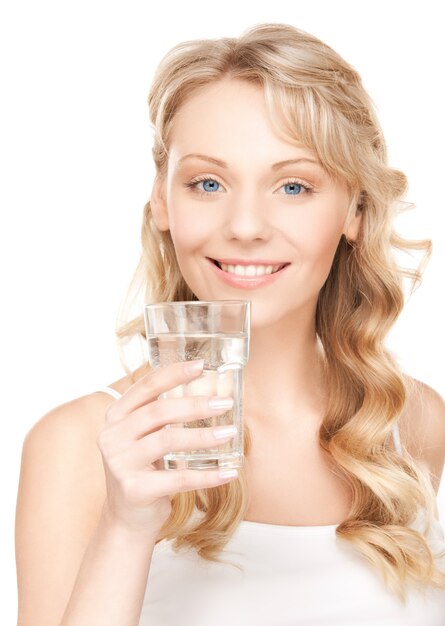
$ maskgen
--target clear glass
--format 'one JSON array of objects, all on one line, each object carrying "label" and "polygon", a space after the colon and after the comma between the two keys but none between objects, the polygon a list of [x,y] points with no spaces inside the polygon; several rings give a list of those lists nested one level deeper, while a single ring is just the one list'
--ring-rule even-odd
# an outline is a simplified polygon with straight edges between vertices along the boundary
[{"label": "clear glass", "polygon": [[184,423],[166,425],[165,428],[180,428],[213,427],[234,424],[238,430],[237,434],[226,443],[213,448],[168,453],[163,458],[165,469],[209,469],[241,467],[244,463],[243,444],[244,440],[243,421],[243,371],[249,357],[251,301],[243,300],[166,302],[144,305],[144,316],[148,346],[148,357],[150,366],[156,368],[180,361],[204,359],[204,368],[201,375],[189,383],[178,386],[161,394],[158,398],[164,398],[200,395],[234,397],[233,407],[222,414]]}]

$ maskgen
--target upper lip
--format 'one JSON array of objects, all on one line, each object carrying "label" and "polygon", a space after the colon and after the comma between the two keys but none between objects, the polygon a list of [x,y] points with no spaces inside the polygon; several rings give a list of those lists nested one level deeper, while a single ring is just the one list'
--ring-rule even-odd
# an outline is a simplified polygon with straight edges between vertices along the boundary
[{"label": "upper lip", "polygon": [[208,257],[212,260],[215,260],[226,265],[234,265],[247,266],[251,265],[260,266],[271,266],[284,265],[289,263],[284,261],[279,261],[259,259],[247,259],[225,258],[212,258]]}]

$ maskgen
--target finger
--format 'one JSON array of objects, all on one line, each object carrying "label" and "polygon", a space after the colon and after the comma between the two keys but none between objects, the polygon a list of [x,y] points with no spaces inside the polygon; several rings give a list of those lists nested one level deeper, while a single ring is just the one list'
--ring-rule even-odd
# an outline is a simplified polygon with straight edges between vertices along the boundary
[{"label": "finger", "polygon": [[[182,384],[187,383],[196,378],[202,373],[203,367],[203,360],[197,361],[180,361],[166,366],[153,369],[147,374],[141,378],[124,393],[122,397],[108,407],[106,417],[107,423],[113,423],[127,416],[133,411],[157,399],[161,393],[168,391]],[[192,363],[202,363],[202,366],[195,371],[191,370]]]},{"label": "finger", "polygon": [[118,422],[113,426],[116,430],[116,437],[122,441],[137,440],[169,424],[188,422],[224,414],[233,407],[233,399],[228,397],[217,397],[217,401],[227,401],[226,406],[215,408],[209,405],[209,396],[188,396],[190,397],[160,399],[142,407],[133,412],[124,420]]},{"label": "finger", "polygon": [[[237,475],[229,477],[221,477],[220,471],[227,471],[232,468],[222,468],[219,470],[166,470],[154,471],[150,473],[150,479],[148,482],[146,473],[140,471],[134,482],[133,489],[142,501],[146,493],[146,500],[151,502],[155,499],[160,498],[167,495],[170,496],[176,493],[208,488],[215,487],[237,478]],[[237,472],[237,467],[233,469]]]},{"label": "finger", "polygon": [[133,445],[131,449],[126,452],[127,457],[127,467],[134,469],[139,469],[150,465],[163,458],[163,456],[170,452],[189,452],[193,450],[207,450],[225,444],[231,440],[237,433],[236,429],[232,432],[227,431],[227,425],[222,427],[194,428],[172,428],[162,429],[140,440]]}]

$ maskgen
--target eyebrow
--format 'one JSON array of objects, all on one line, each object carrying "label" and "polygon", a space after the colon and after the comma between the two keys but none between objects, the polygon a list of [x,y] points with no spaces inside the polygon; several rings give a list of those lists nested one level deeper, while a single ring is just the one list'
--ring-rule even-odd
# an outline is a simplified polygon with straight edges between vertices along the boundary
[{"label": "eyebrow", "polygon": [[[225,169],[229,167],[225,161],[207,155],[192,153],[186,155],[182,157],[178,160],[178,164],[180,164],[187,159],[194,158],[206,161]],[[309,162],[317,165],[322,168],[320,161],[307,157],[299,157],[301,158],[290,159],[278,162],[271,165],[271,170],[275,171],[289,165],[301,162]]]}]

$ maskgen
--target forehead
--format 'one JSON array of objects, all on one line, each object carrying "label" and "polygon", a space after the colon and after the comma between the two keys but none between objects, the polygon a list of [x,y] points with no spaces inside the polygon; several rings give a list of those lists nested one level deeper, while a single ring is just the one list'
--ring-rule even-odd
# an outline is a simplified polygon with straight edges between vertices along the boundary
[{"label": "forehead", "polygon": [[171,165],[178,165],[180,158],[189,153],[225,155],[228,161],[254,157],[270,162],[278,161],[297,156],[305,156],[316,158],[315,152],[297,141],[284,138],[277,134],[270,120],[262,87],[242,81],[230,79],[207,85],[191,95],[175,114],[169,138],[169,160]]}]

